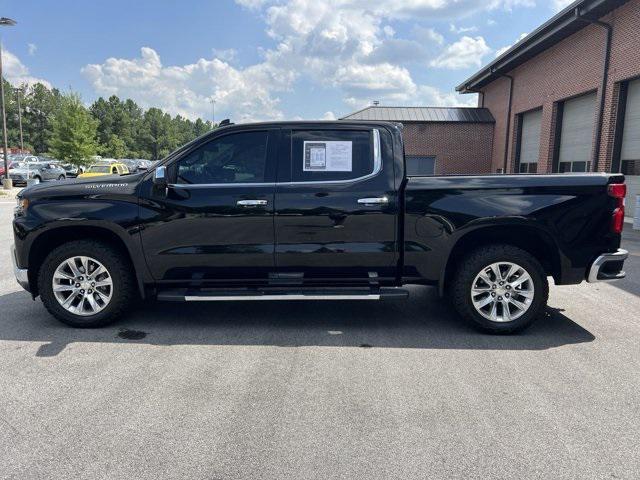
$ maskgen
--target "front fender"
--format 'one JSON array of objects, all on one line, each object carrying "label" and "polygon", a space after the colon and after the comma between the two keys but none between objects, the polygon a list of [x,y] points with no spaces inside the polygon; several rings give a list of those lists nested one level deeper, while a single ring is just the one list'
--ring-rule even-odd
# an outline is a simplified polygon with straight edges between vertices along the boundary
[{"label": "front fender", "polygon": [[[29,214],[23,217],[18,217],[13,221],[17,266],[29,269],[30,283],[33,290],[36,272],[36,267],[30,264],[30,259],[44,257],[52,246],[63,241],[79,239],[84,237],[117,239],[121,245],[127,252],[133,265],[140,293],[144,297],[144,284],[152,281],[146,264],[140,240],[140,225],[138,219],[138,204],[122,204],[118,205],[113,202],[84,201],[65,204],[54,202],[37,203],[29,208]],[[95,218],[99,215],[109,218]]]}]

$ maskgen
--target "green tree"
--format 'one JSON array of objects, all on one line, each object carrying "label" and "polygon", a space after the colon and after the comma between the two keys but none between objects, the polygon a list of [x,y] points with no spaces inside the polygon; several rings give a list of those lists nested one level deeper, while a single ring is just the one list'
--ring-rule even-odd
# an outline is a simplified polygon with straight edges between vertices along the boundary
[{"label": "green tree", "polygon": [[206,133],[212,129],[212,126],[210,121],[205,122],[200,118],[199,118],[194,122],[193,137],[196,138]]},{"label": "green tree", "polygon": [[[177,147],[206,133],[214,127],[210,121],[204,121],[198,118],[194,121],[179,115],[173,118],[158,108],[151,108],[145,111],[130,99],[122,100],[113,94],[107,99],[100,97],[89,108],[90,116],[98,122],[92,122],[86,127],[91,131],[91,125],[96,125],[97,150],[104,155],[125,158],[137,158],[158,159]],[[30,85],[13,85],[5,81],[5,98],[9,147],[18,148],[20,144],[17,98],[20,91],[24,147],[38,154],[60,155],[63,138],[59,134],[61,126],[55,118],[64,119],[69,111],[68,96],[41,83]],[[58,125],[58,133],[54,136],[54,124]],[[84,118],[87,116],[76,112]]]},{"label": "green tree", "polygon": [[101,149],[108,149],[108,145],[114,135],[121,139],[125,146],[125,152],[123,155],[134,157],[139,147],[136,141],[141,126],[142,118],[142,114],[141,110],[133,101],[129,99],[123,102],[117,96],[113,95],[106,100],[100,96],[90,107],[90,111],[92,115],[98,122],[98,140],[101,145]]},{"label": "green tree", "polygon": [[25,146],[29,145],[37,155],[48,151],[53,129],[53,120],[62,102],[62,96],[58,89],[50,89],[41,83],[38,83],[27,88],[24,96],[22,100],[22,115],[23,131]]},{"label": "green tree", "polygon": [[78,94],[70,93],[62,97],[61,105],[53,121],[53,131],[50,143],[50,152],[54,157],[79,165],[87,164],[97,151],[97,143],[96,139],[98,122],[90,114],[82,103]]},{"label": "green tree", "polygon": [[118,135],[112,134],[109,138],[106,144],[101,144],[99,148],[100,155],[110,158],[114,158],[116,159],[125,158],[127,153],[127,147],[124,141]]},{"label": "green tree", "polygon": [[139,136],[139,140],[144,152],[148,154],[149,159],[156,160],[161,158],[177,147],[178,143],[176,137],[172,120],[170,116],[157,108],[151,108],[144,113],[141,130]]}]

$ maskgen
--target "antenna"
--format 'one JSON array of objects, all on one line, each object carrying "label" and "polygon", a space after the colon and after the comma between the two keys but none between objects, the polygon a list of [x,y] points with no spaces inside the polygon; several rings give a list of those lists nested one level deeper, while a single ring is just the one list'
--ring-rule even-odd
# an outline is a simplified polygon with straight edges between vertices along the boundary
[{"label": "antenna", "polygon": [[374,106],[379,106],[380,102],[381,101],[375,100],[372,102]]}]

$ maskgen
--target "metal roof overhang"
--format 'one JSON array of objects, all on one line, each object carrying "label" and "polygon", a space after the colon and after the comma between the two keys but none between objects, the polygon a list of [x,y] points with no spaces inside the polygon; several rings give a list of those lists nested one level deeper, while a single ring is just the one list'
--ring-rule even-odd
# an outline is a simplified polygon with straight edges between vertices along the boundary
[{"label": "metal roof overhang", "polygon": [[597,19],[626,3],[629,0],[578,0],[567,7],[528,35],[488,65],[456,87],[456,91],[463,93],[473,93],[542,52],[585,27],[590,23],[586,18]]}]

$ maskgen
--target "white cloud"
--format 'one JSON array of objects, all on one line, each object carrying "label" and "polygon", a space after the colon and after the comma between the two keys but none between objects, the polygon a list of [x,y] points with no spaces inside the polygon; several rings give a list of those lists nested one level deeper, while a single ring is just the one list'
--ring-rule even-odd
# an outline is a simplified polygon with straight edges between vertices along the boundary
[{"label": "white cloud", "polygon": [[336,116],[332,111],[327,111],[322,115],[321,120],[336,120],[337,117]]},{"label": "white cloud", "polygon": [[526,33],[522,33],[514,43],[503,47],[498,49],[495,53],[496,58],[500,56],[510,49],[511,47],[523,39],[529,34],[525,32]]},{"label": "white cloud", "polygon": [[576,0],[552,0],[551,5],[554,11],[559,11],[563,9],[575,1]]},{"label": "white cloud", "polygon": [[158,106],[172,113],[190,117],[200,116],[207,119],[209,111],[209,100],[213,97],[216,101],[216,109],[225,114],[232,111],[236,120],[245,121],[282,118],[282,113],[278,107],[279,99],[273,96],[273,91],[286,90],[293,79],[287,72],[276,71],[267,63],[260,64],[240,70],[219,59],[198,59],[195,63],[181,66],[164,66],[157,52],[151,48],[143,47],[139,58],[131,59],[108,58],[104,63],[88,65],[82,69],[82,73],[92,84],[96,92],[101,95],[115,94],[127,98],[133,98],[146,108],[154,106]]},{"label": "white cloud", "polygon": [[465,33],[474,32],[478,30],[479,29],[475,26],[465,27],[457,27],[455,24],[451,23],[449,28],[450,32],[457,34],[461,34]]},{"label": "white cloud", "polygon": [[13,85],[17,85],[26,84],[31,85],[37,83],[42,83],[51,89],[51,86],[49,82],[43,79],[32,76],[27,66],[23,64],[19,58],[11,52],[5,49],[2,50],[3,62],[3,74],[7,81],[8,81]]},{"label": "white cloud", "polygon": [[268,3],[268,0],[236,0],[236,4],[237,3],[246,8],[253,9],[251,10],[256,10],[260,8],[267,3]]},{"label": "white cloud", "polygon": [[436,88],[424,85],[419,87],[416,105],[438,106],[441,107],[450,106],[473,107],[477,106],[477,94],[467,94],[463,95],[452,92],[443,92]]},{"label": "white cloud", "polygon": [[460,40],[447,46],[443,52],[429,64],[434,67],[455,70],[481,66],[484,58],[491,50],[482,36],[471,37],[467,36],[463,36]]},{"label": "white cloud", "polygon": [[417,40],[427,44],[434,43],[438,45],[444,45],[444,37],[440,33],[435,30],[431,28],[415,27],[413,30],[413,34],[416,39]]},{"label": "white cloud", "polygon": [[214,57],[224,61],[229,62],[233,61],[237,55],[237,50],[232,48],[228,49],[219,49],[213,48],[212,51]]},{"label": "white cloud", "polygon": [[35,55],[35,54],[37,50],[37,45],[33,43],[28,43],[28,54],[31,56]]},{"label": "white cloud", "polygon": [[416,82],[406,66],[412,62],[452,69],[479,66],[483,58],[490,50],[482,37],[463,37],[457,42],[445,47],[443,35],[430,28],[414,27],[410,38],[401,38],[389,23],[393,21],[443,19],[456,20],[481,10],[490,11],[531,5],[533,0],[407,0],[396,2],[382,0],[235,0],[238,4],[255,12],[264,20],[266,33],[275,41],[275,47],[261,50],[263,57],[257,64],[242,67],[228,64],[234,59],[233,52],[215,50],[211,59],[198,59],[186,65],[164,66],[157,52],[150,48],[144,48],[140,57],[132,59],[110,58],[99,64],[88,65],[82,70],[98,94],[107,95],[113,93],[132,98],[144,106],[159,106],[171,112],[189,116],[209,116],[208,98],[216,97],[216,109],[237,121],[283,118],[278,96],[295,88],[298,77],[315,87],[336,89],[347,107],[366,106],[374,99],[389,104],[469,104],[471,97],[442,92],[434,87]]}]

